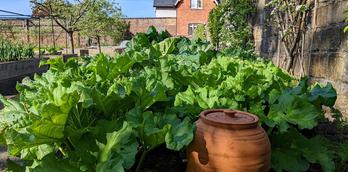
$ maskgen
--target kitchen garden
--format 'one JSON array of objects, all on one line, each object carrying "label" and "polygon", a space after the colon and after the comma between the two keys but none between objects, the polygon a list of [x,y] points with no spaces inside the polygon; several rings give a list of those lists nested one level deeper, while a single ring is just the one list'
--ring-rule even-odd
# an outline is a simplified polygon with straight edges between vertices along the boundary
[{"label": "kitchen garden", "polygon": [[[137,33],[130,41],[123,52],[112,57],[101,53],[93,57],[85,57],[69,59],[65,62],[62,58],[53,58],[41,61],[41,66],[49,66],[49,70],[41,75],[36,75],[32,78],[27,77],[17,84],[18,96],[14,99],[9,99],[0,95],[0,100],[5,106],[0,112],[0,144],[7,147],[10,158],[7,160],[6,171],[15,172],[138,172],[186,171],[186,149],[195,137],[195,123],[199,117],[199,113],[205,110],[218,108],[233,109],[249,112],[259,117],[259,125],[264,128],[271,142],[271,171],[282,172],[323,171],[328,172],[348,170],[348,143],[343,137],[331,138],[318,132],[324,123],[342,131],[346,124],[340,112],[334,107],[337,97],[336,89],[330,84],[313,83],[307,77],[299,78],[289,74],[293,72],[294,63],[303,51],[303,41],[300,35],[305,32],[305,23],[310,7],[305,0],[298,6],[295,2],[284,5],[284,1],[272,0],[268,5],[274,10],[271,17],[288,17],[283,11],[298,17],[294,22],[285,30],[279,30],[280,35],[285,33],[282,45],[289,51],[287,64],[283,64],[285,71],[269,61],[256,55],[253,44],[252,31],[249,20],[255,10],[249,0],[225,1],[210,13],[208,28],[211,42],[206,40],[205,25],[200,25],[193,40],[183,37],[171,37],[167,31],[159,32],[154,27],[150,27],[147,33]],[[100,36],[113,34],[118,41],[123,36],[126,25],[119,20],[121,14],[118,9],[114,9],[114,18],[105,22],[94,16],[109,17],[103,13],[86,10],[89,18],[76,16],[83,21],[81,25],[62,27],[70,35],[72,52],[74,48],[73,34],[78,31],[77,27],[85,26],[86,35],[97,39],[100,46]],[[4,39],[0,39],[0,61],[13,61],[34,58],[34,48],[29,45],[12,43]],[[37,1],[30,1],[35,3],[53,17],[57,17],[54,10]],[[104,2],[95,7],[95,11],[104,12],[101,7],[112,7],[105,1],[99,1]],[[58,48],[48,46],[46,50],[51,54],[58,54]],[[73,15],[75,10],[68,10],[61,14]],[[40,46],[39,53],[46,54]],[[93,23],[87,26],[93,18]],[[63,7],[58,4],[59,10]],[[110,28],[111,23],[116,25]]]},{"label": "kitchen garden", "polygon": [[331,84],[323,85],[317,83],[310,85],[306,78],[296,79],[271,63],[247,52],[230,51],[223,53],[216,51],[212,45],[202,40],[192,40],[182,37],[170,37],[167,32],[158,33],[152,26],[147,33],[139,33],[129,43],[124,53],[118,55],[114,58],[101,54],[94,57],[86,57],[78,60],[71,59],[64,63],[61,58],[51,59],[42,63],[51,67],[43,76],[36,75],[33,80],[26,78],[16,86],[19,93],[18,100],[12,100],[0,97],[6,108],[0,111],[1,143],[7,146],[9,154],[21,158],[20,163],[8,160],[7,171],[93,172],[137,171],[157,171],[160,167],[146,165],[151,161],[161,165],[161,159],[150,155],[160,151],[169,152],[168,156],[175,156],[185,160],[184,150],[194,137],[194,122],[202,110],[214,108],[224,108],[237,109],[250,112],[258,116],[272,143],[272,170],[277,171],[306,171],[311,168],[318,167],[324,171],[335,171],[335,162],[345,161],[344,156],[345,145],[337,146],[324,136],[315,134],[314,129],[321,123],[327,121],[323,107],[330,110],[339,126],[341,119],[340,113],[333,106],[336,100],[336,92]]}]

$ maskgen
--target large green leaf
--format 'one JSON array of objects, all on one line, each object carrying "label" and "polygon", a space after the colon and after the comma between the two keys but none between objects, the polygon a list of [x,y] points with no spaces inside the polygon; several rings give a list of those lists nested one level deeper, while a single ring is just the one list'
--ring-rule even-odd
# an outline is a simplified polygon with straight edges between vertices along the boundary
[{"label": "large green leaf", "polygon": [[24,122],[28,120],[26,117],[26,115],[28,115],[23,104],[14,100],[8,99],[0,95],[0,101],[5,107],[0,112],[0,129],[2,130],[9,126],[14,127],[19,127],[24,124],[28,122]]},{"label": "large green leaf", "polygon": [[321,105],[330,106],[334,106],[337,98],[337,94],[335,89],[334,89],[330,83],[323,87],[318,84],[316,84],[312,90],[311,89],[309,100],[320,106]]},{"label": "large green leaf", "polygon": [[165,137],[166,144],[169,149],[178,151],[182,149],[189,144],[193,140],[194,134],[194,126],[192,122],[191,122],[189,118],[185,118],[183,121],[176,123],[174,123],[172,122],[176,120],[170,120],[172,123],[171,127]]},{"label": "large green leaf", "polygon": [[275,171],[280,172],[286,171],[293,172],[302,172],[307,171],[310,165],[306,160],[301,157],[301,152],[295,151],[297,150],[288,149],[284,149],[274,148],[276,149],[272,149],[272,167]]},{"label": "large green leaf", "polygon": [[301,129],[311,129],[318,124],[317,123],[318,118],[321,113],[318,109],[304,98],[298,96],[285,93],[278,98],[277,103],[270,105],[270,111],[268,117],[276,123],[281,132],[285,132],[290,127],[289,124],[297,125]]},{"label": "large green leaf", "polygon": [[25,172],[25,167],[21,166],[15,162],[9,159],[6,161],[6,167],[5,172]]},{"label": "large green leaf", "polygon": [[170,126],[169,124],[160,123],[161,117],[162,119],[162,114],[154,114],[150,111],[142,112],[141,108],[138,107],[131,110],[127,113],[127,120],[130,124],[137,132],[137,136],[142,140],[144,148],[147,150],[149,150],[153,149],[162,144],[165,142],[165,137],[167,133]]},{"label": "large green leaf", "polygon": [[56,155],[53,154],[49,154],[51,155],[48,155],[40,161],[38,161],[35,167],[27,169],[27,171],[32,172],[73,172],[81,172],[81,170],[77,167],[70,164],[68,160],[61,160],[54,156]]},{"label": "large green leaf", "polygon": [[[118,165],[119,162],[122,162],[122,166],[127,169],[129,169],[134,164],[135,160],[135,156],[137,152],[138,143],[137,143],[131,126],[126,122],[123,124],[123,128],[119,130],[112,133],[108,133],[106,137],[107,141],[105,145],[101,143],[98,143],[100,148],[100,151],[98,155],[98,162],[97,166],[104,166],[106,165],[110,167],[110,164],[105,164],[105,162],[109,161],[113,161],[118,163],[113,163],[113,167],[111,168],[119,168]],[[107,168],[105,167],[99,167],[102,168]]]},{"label": "large green leaf", "polygon": [[332,156],[328,148],[328,141],[321,137],[306,138],[294,128],[290,128],[286,133],[272,135],[271,139],[272,147],[272,165],[275,170],[279,172],[286,170],[287,171],[307,171],[309,167],[309,163],[316,163],[321,165],[323,171],[328,172],[334,171],[335,167]]}]

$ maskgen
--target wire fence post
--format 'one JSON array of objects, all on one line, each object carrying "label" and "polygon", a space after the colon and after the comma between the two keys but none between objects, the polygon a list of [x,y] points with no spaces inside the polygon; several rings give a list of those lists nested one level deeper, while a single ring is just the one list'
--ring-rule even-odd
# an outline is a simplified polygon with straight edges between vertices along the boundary
[{"label": "wire fence post", "polygon": [[38,20],[39,18],[39,59],[41,59],[41,19],[39,16]]}]

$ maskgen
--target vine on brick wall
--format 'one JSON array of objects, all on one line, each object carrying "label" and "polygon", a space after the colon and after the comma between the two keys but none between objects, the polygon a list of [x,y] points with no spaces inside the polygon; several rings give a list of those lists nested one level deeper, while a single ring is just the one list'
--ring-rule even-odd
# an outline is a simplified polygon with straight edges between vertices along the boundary
[{"label": "vine on brick wall", "polygon": [[202,24],[199,24],[195,30],[193,35],[194,39],[199,40],[197,39],[205,40],[207,39],[206,34],[206,25]]}]

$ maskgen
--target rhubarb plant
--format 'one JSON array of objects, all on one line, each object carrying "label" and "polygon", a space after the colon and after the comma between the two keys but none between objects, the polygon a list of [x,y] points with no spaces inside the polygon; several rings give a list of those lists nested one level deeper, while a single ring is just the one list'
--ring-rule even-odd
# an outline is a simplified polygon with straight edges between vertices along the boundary
[{"label": "rhubarb plant", "polygon": [[0,112],[0,129],[1,143],[8,147],[9,155],[20,157],[24,162],[20,164],[9,161],[7,169],[21,171],[84,172],[141,171],[144,160],[149,153],[163,144],[169,149],[177,151],[184,150],[194,137],[194,123],[202,110],[213,108],[229,108],[252,112],[260,117],[262,126],[266,129],[272,143],[272,168],[277,171],[306,171],[312,163],[320,164],[324,171],[333,171],[335,167],[330,152],[327,148],[329,141],[321,136],[308,137],[303,131],[312,129],[325,118],[322,106],[332,107],[336,99],[336,92],[331,85],[309,85],[306,79],[298,81],[270,62],[263,60],[246,60],[233,56],[227,56],[216,52],[209,42],[198,40],[191,40],[181,37],[169,37],[164,33],[159,33],[151,28],[148,33],[136,35],[127,47],[126,51],[113,58],[100,54],[93,58],[71,59],[64,63],[61,58],[47,60],[41,65],[49,65],[50,69],[41,76],[36,75],[33,80],[26,78],[16,86],[20,97],[16,100],[11,100],[0,97],[5,106]]}]

